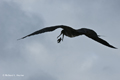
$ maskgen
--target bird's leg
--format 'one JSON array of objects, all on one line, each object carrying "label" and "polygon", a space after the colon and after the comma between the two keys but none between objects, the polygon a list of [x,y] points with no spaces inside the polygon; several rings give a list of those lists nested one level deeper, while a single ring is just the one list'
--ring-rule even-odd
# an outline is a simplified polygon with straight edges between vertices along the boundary
[{"label": "bird's leg", "polygon": [[59,43],[60,43],[62,39],[63,42],[64,37],[64,33],[61,39],[61,37],[56,41]]},{"label": "bird's leg", "polygon": [[62,35],[62,31],[59,36],[56,38],[58,38]]},{"label": "bird's leg", "polygon": [[[61,39],[63,42],[64,34],[63,34],[63,31],[61,31],[60,35],[57,38],[59,38],[57,41],[59,43],[61,42]],[[60,36],[63,34],[62,38]],[[60,38],[59,37],[60,37]]]},{"label": "bird's leg", "polygon": [[62,36],[62,42],[64,38],[64,33]]},{"label": "bird's leg", "polygon": [[[59,43],[61,42],[61,37],[60,36],[62,35],[62,31],[61,34],[57,38],[59,38],[57,41]],[[60,37],[60,38],[59,37]]]},{"label": "bird's leg", "polygon": [[62,39],[60,38],[56,41],[59,43],[60,43]]}]

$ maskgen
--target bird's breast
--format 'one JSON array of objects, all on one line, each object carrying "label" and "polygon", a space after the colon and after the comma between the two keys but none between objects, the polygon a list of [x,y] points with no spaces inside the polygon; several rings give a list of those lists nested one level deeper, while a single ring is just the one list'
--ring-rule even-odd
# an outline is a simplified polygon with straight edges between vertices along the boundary
[{"label": "bird's breast", "polygon": [[64,35],[65,35],[72,38],[77,36],[80,35],[74,32],[65,32]]}]

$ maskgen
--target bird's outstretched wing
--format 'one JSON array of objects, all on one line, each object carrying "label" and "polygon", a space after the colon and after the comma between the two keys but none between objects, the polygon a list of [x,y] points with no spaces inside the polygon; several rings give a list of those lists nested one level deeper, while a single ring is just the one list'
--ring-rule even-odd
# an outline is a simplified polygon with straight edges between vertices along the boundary
[{"label": "bird's outstretched wing", "polygon": [[[19,39],[17,40],[23,39],[27,37],[39,34],[46,32],[54,31],[55,29],[59,28],[63,28],[63,25],[56,25],[58,26],[53,26],[44,28],[34,32],[30,34]],[[64,25],[64,27],[65,27],[65,26]]]},{"label": "bird's outstretched wing", "polygon": [[[92,30],[91,30],[92,32],[91,32],[92,34],[89,35],[89,34],[86,33],[85,35],[90,38],[106,46],[110,47],[110,48],[118,49],[115,47],[111,45],[108,42],[100,38],[99,38],[99,36],[97,35],[97,33]],[[90,32],[89,33],[90,33]],[[93,35],[92,35],[93,34]]]},{"label": "bird's outstretched wing", "polygon": [[100,36],[98,35],[97,34],[94,30],[85,28],[80,29],[77,31],[82,32],[83,32],[83,34],[92,39],[102,44],[111,48],[117,49],[117,48],[111,45],[106,41],[98,37]]},{"label": "bird's outstretched wing", "polygon": [[91,38],[94,40],[102,44],[112,48],[117,49],[117,48],[111,45],[106,41],[98,37],[96,38]]}]

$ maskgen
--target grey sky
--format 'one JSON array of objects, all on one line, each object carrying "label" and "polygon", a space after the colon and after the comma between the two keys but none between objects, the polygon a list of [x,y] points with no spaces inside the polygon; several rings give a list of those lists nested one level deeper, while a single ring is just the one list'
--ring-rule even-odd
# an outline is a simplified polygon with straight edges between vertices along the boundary
[{"label": "grey sky", "polygon": [[[119,11],[120,5],[120,1],[118,0],[80,0],[0,0],[0,52],[0,79],[3,80],[60,80],[119,80],[120,78],[119,73],[120,75],[120,68],[119,70],[120,64],[119,65],[120,57],[120,49],[119,51],[120,46],[119,41],[120,41],[120,37],[118,37],[120,33],[120,9]],[[75,38],[71,38],[65,37],[64,41],[59,44],[57,42],[57,37],[60,33],[61,29],[59,29],[53,32],[30,37],[23,40],[17,41],[17,39],[42,28],[53,25],[57,25],[62,24],[68,25],[76,29],[84,27],[92,29],[96,31],[99,35],[103,35],[103,39],[107,41],[114,46],[118,48],[117,50],[107,47],[96,42],[84,36],[80,36]],[[2,74],[23,74],[25,77],[3,77]]]}]

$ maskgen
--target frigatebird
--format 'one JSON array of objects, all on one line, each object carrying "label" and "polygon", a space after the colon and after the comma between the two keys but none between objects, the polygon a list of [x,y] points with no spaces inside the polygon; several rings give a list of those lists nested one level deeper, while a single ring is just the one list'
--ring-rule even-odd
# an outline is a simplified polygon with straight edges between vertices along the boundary
[{"label": "frigatebird", "polygon": [[[34,32],[26,36],[19,39],[17,40],[23,39],[27,37],[39,34],[46,32],[54,31],[55,30],[59,28],[62,28],[63,29],[60,34],[57,38],[60,38],[56,41],[59,43],[60,43],[62,39],[63,42],[64,36],[64,35],[69,37],[72,38],[80,35],[84,35],[102,44],[111,48],[117,49],[117,48],[111,45],[106,41],[100,38],[100,35],[97,35],[97,34],[94,30],[86,28],[76,29],[74,29],[68,26],[64,25],[57,25],[55,26],[47,27]],[[62,37],[59,36],[63,35],[62,36]]]}]

